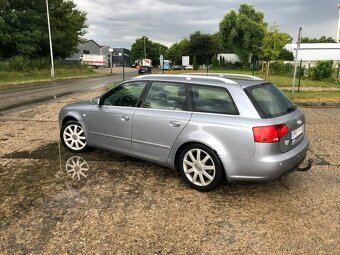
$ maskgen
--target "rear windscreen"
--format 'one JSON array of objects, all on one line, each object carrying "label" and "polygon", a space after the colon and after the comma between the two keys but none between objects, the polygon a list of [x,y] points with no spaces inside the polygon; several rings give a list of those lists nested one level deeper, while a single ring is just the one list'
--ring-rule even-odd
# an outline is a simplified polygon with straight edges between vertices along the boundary
[{"label": "rear windscreen", "polygon": [[266,84],[262,84],[248,87],[244,90],[254,105],[258,112],[262,118],[271,118],[281,116],[293,111],[297,108],[277,87],[272,84],[268,83]]}]

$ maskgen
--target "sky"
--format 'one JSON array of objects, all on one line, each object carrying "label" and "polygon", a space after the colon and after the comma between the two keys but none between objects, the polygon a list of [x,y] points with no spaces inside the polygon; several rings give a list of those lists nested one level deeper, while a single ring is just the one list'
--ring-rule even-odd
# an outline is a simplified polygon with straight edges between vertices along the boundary
[{"label": "sky", "polygon": [[[229,10],[233,9],[237,10],[240,4],[245,2],[254,5],[256,10],[264,12],[265,21],[270,25],[276,23],[279,27],[280,31],[285,32],[296,38],[299,26],[303,26],[303,36],[313,37],[330,36],[336,39],[336,35],[339,13],[337,6],[340,0],[250,0],[246,1],[226,0],[73,0],[77,5],[79,9],[87,13],[87,30],[86,39],[92,39],[101,45],[110,45],[113,47],[119,47],[130,48],[132,43],[138,38],[145,35],[153,41],[161,43],[168,47],[193,33],[198,30],[205,33],[214,33],[218,31],[220,21]],[[111,28],[111,45],[110,42],[110,26]]]}]

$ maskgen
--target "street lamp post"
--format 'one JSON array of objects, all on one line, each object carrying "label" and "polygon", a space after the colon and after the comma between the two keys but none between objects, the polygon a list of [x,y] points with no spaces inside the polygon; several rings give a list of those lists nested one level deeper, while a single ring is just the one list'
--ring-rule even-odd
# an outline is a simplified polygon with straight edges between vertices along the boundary
[{"label": "street lamp post", "polygon": [[110,57],[110,72],[112,75],[112,58],[113,48],[110,47],[109,49]]},{"label": "street lamp post", "polygon": [[49,38],[50,51],[51,63],[51,77],[54,78],[55,74],[54,69],[53,52],[52,42],[51,35],[50,23],[49,12],[48,0],[46,0],[47,17],[48,26]]},{"label": "street lamp post", "polygon": [[111,42],[112,34],[112,30],[111,26],[112,16],[111,16],[108,18],[109,22],[109,33],[110,39],[109,37],[109,42],[110,46],[109,44],[110,60],[110,72],[112,75],[112,55],[113,50],[111,47],[112,40]]},{"label": "street lamp post", "polygon": [[123,54],[122,58],[123,57],[122,61],[122,65],[123,69],[122,67],[123,75],[123,81],[125,81],[125,56],[124,47],[123,49],[123,53],[122,56]]},{"label": "street lamp post", "polygon": [[298,53],[300,46],[301,42],[302,32],[303,26],[300,26],[298,33],[298,39],[296,49],[295,59],[294,68],[293,80],[292,87],[292,96],[294,96],[295,84],[296,75],[297,69]]}]

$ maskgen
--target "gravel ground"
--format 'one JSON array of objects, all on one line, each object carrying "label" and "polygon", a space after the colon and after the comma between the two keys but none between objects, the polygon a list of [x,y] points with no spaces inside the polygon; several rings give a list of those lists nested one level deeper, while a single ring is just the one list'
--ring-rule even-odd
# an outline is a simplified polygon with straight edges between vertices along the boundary
[{"label": "gravel ground", "polygon": [[[95,150],[90,153],[77,155],[68,152],[58,143],[59,129],[56,121],[59,109],[64,105],[81,99],[94,97],[98,91],[76,98],[61,99],[0,118],[0,254],[127,254],[310,254],[339,254],[339,229],[340,135],[340,108],[304,108],[307,120],[306,131],[311,141],[309,155],[317,164],[308,172],[295,172],[272,182],[262,183],[226,183],[213,192],[201,193],[189,188],[175,171],[150,163],[105,151]],[[66,166],[78,160],[84,163],[83,175],[73,175],[66,172]]]}]

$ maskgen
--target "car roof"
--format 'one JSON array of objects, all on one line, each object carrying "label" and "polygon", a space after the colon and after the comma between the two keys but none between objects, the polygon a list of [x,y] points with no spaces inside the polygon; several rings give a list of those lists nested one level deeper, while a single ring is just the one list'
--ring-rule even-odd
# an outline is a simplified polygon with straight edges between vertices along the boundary
[{"label": "car roof", "polygon": [[135,80],[140,80],[163,81],[176,82],[195,83],[207,85],[223,86],[228,85],[238,85],[244,88],[249,86],[262,84],[264,83],[269,83],[257,77],[248,75],[240,74],[235,74],[201,73],[192,73],[188,74],[170,75],[164,74],[166,75],[159,74],[147,75],[139,76],[132,79]]}]

